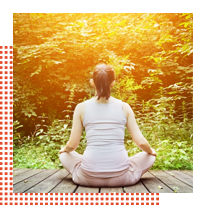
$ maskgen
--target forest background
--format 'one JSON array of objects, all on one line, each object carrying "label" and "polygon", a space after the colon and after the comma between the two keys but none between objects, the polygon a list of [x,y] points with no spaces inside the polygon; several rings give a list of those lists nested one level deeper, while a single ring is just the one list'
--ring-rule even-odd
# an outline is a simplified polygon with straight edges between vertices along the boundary
[{"label": "forest background", "polygon": [[[14,168],[61,168],[58,151],[68,142],[72,124],[73,111],[78,103],[94,96],[94,91],[89,82],[94,66],[99,63],[108,63],[114,66],[116,77],[116,82],[111,95],[130,104],[135,113],[137,122],[143,134],[157,153],[157,159],[152,169],[193,169],[193,13],[187,13],[70,13],[66,14],[48,13],[14,13],[13,18],[13,43],[14,101],[13,108],[14,112],[13,137],[13,164]],[[125,146],[130,157],[140,151],[135,145],[126,128],[125,133]],[[86,146],[86,140],[85,131],[83,131],[79,146],[76,151],[82,154]]]}]

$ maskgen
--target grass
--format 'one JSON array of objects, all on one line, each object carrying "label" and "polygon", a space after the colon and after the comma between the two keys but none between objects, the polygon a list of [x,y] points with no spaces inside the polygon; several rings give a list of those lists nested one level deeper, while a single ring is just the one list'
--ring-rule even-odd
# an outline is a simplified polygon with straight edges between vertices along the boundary
[{"label": "grass", "polygon": [[[157,144],[153,145],[157,153],[157,157],[155,163],[151,169],[166,170],[172,170],[176,169],[191,170],[193,169],[193,151],[192,147],[187,144],[187,142],[176,142],[169,140],[164,140]],[[43,169],[56,169],[63,168],[58,157],[52,160],[51,154],[47,153],[44,147],[32,145],[24,145],[18,148],[14,148],[14,153],[13,164],[14,168],[20,168]],[[129,156],[132,156],[140,151],[133,142],[128,142],[130,143],[125,145],[125,146]],[[82,155],[82,149],[81,152]]]},{"label": "grass", "polygon": [[[165,170],[175,170],[179,169],[184,170],[193,170],[193,126],[192,122],[188,123],[162,123],[158,123],[154,128],[148,124],[142,124],[140,128],[142,130],[143,134],[150,144],[157,152],[157,157],[152,169]],[[53,125],[49,127],[48,131],[41,136],[36,137],[34,141],[21,140],[21,144],[14,143],[14,147],[13,164],[14,168],[21,168],[44,169],[57,169],[62,168],[59,158],[59,151],[62,146],[64,146],[69,137],[68,129],[66,129],[61,121],[56,121]],[[128,153],[129,158],[130,157],[141,151],[135,144],[132,140],[130,135],[125,128],[125,147]],[[86,147],[86,136],[84,131],[83,133],[78,147],[76,151],[82,155]],[[19,138],[14,142],[18,142]]]},{"label": "grass", "polygon": [[16,168],[22,168],[41,169],[57,169],[61,168],[60,164],[60,160],[59,162],[55,161],[52,161],[49,156],[49,153],[46,152],[43,147],[29,145],[25,145],[19,148],[14,148],[13,167]]}]

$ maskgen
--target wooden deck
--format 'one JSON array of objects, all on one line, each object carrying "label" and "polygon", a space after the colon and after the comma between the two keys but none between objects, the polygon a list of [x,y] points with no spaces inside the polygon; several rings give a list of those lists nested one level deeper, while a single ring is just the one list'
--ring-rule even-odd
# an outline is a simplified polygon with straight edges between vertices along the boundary
[{"label": "wooden deck", "polygon": [[87,187],[79,186],[73,183],[71,177],[65,169],[51,169],[47,170],[39,169],[14,169],[13,176],[13,192],[16,193],[109,193],[113,192],[118,193],[177,193],[193,193],[193,171],[191,170],[178,171],[174,170],[168,171],[155,170],[151,170],[143,175],[139,182],[133,186],[119,187],[110,188],[102,187]]}]

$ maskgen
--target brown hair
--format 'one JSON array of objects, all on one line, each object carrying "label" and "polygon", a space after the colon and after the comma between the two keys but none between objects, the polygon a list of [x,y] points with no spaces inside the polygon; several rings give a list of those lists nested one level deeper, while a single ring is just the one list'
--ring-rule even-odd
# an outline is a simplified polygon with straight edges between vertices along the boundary
[{"label": "brown hair", "polygon": [[106,97],[107,100],[110,96],[110,86],[113,81],[114,81],[115,77],[114,71],[111,65],[102,64],[98,64],[95,68],[93,73],[93,77],[94,83],[96,87],[98,99],[97,97],[97,101],[98,100],[102,97]]}]

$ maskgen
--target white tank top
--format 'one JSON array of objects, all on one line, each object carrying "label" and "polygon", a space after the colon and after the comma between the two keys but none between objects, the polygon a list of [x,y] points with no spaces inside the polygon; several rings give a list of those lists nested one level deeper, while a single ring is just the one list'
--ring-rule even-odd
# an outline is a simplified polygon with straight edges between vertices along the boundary
[{"label": "white tank top", "polygon": [[92,176],[104,177],[108,172],[110,177],[121,175],[123,170],[127,170],[129,167],[129,158],[126,150],[124,144],[124,133],[126,122],[127,120],[122,108],[122,101],[117,99],[109,103],[105,104],[96,102],[90,99],[90,100],[85,101],[85,110],[84,114],[83,125],[85,128],[87,142],[87,146],[82,158],[81,168],[85,174]]}]

